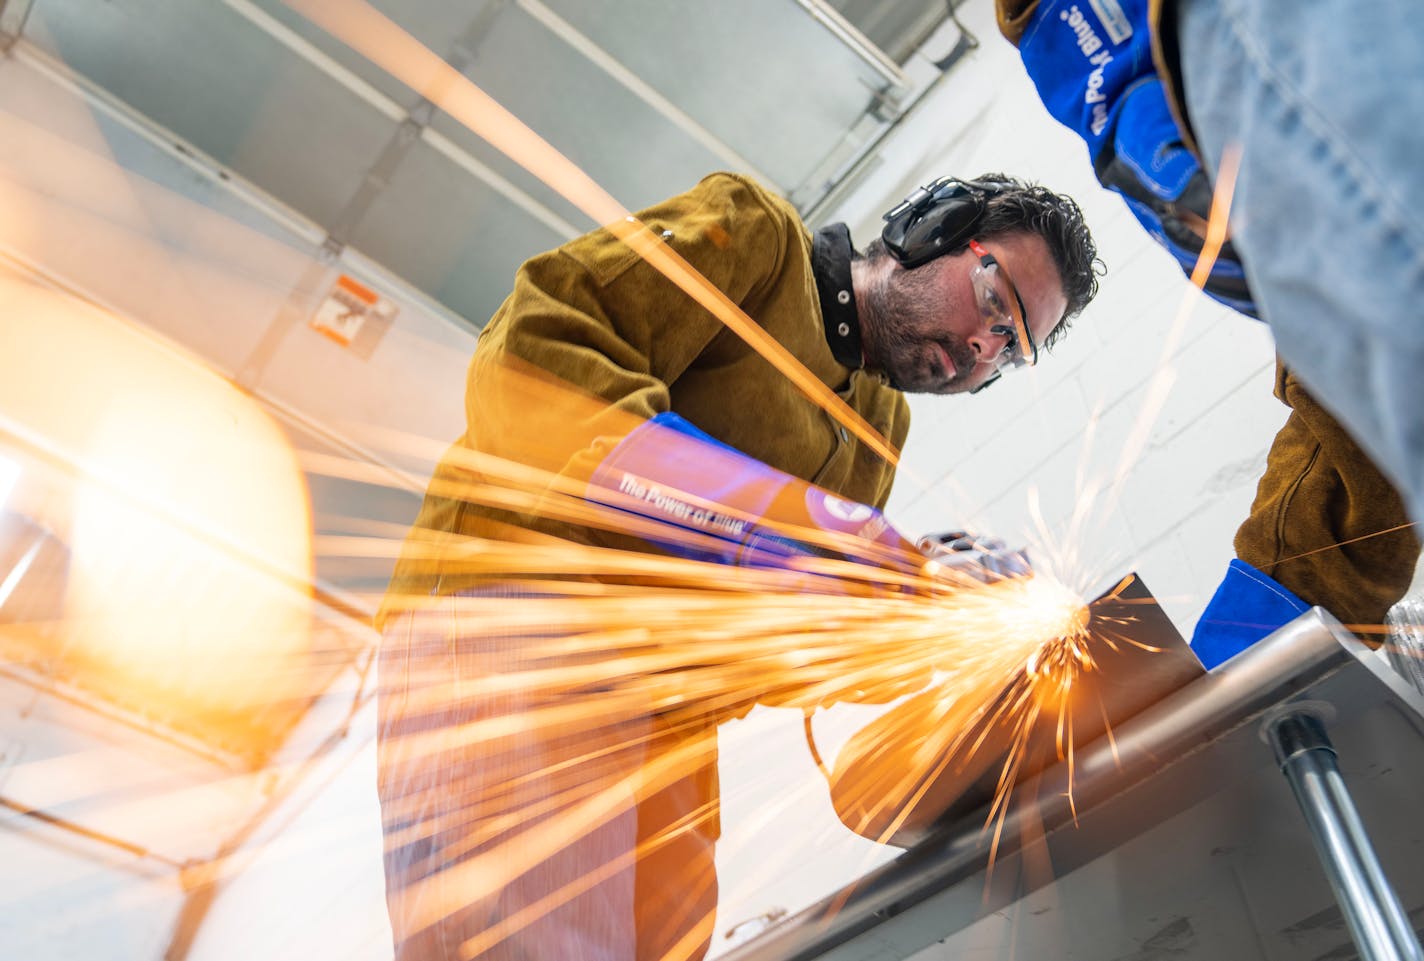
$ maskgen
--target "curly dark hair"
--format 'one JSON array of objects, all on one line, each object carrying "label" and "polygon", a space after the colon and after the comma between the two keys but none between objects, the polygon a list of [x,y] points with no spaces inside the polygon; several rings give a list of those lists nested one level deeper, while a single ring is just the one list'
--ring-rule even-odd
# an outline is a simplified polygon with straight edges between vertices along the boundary
[{"label": "curly dark hair", "polygon": [[1058,194],[1042,186],[1000,173],[993,172],[981,175],[972,182],[992,187],[977,233],[981,239],[1021,232],[1035,233],[1043,237],[1060,276],[1067,301],[1065,313],[1045,341],[1045,347],[1052,347],[1064,336],[1072,318],[1078,315],[1098,293],[1098,279],[1107,269],[1097,255],[1097,248],[1076,202],[1066,195]]}]

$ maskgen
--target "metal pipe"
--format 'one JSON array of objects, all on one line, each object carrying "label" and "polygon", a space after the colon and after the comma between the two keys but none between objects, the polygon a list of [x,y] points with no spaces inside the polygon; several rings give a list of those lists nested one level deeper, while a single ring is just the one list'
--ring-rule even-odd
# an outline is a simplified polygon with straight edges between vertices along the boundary
[{"label": "metal pipe", "polygon": [[908,80],[900,67],[825,0],[796,0],[797,4],[841,42],[854,54],[891,85],[903,88],[908,86]]},{"label": "metal pipe", "polygon": [[7,51],[22,35],[27,18],[33,5],[33,0],[0,0],[0,53]]},{"label": "metal pipe", "polygon": [[775,183],[773,179],[750,160],[700,123],[621,62],[539,0],[515,0],[517,6],[528,16],[661,116],[665,120],[717,158],[719,162],[739,172],[748,174],[765,183]]},{"label": "metal pipe", "polygon": [[1337,755],[1319,718],[1307,712],[1294,712],[1270,721],[1266,731],[1278,762],[1303,813],[1328,880],[1363,961],[1424,961],[1424,952],[1391,885],[1384,874],[1356,808],[1339,771]]},{"label": "metal pipe", "polygon": [[58,829],[98,843],[117,848],[142,859],[149,859],[180,870],[185,868],[187,864],[131,841],[90,828],[71,820],[5,797],[0,797],[0,807],[22,816],[31,818]]},{"label": "metal pipe", "polygon": [[[405,108],[250,0],[222,0],[228,7],[285,48],[345,88],[379,113],[398,124],[409,116]],[[563,239],[572,239],[583,232],[536,199],[444,137],[433,137],[434,132],[426,129],[420,135],[432,147],[473,175]]]},{"label": "metal pipe", "polygon": [[[1313,608],[1232,659],[1229,669],[1205,675],[1115,728],[1116,749],[1103,737],[1077,751],[1074,774],[1061,764],[1044,773],[1035,804],[1012,804],[1004,820],[999,857],[1014,853],[1030,823],[1048,834],[1074,822],[1073,800],[1081,813],[1152,777],[1169,758],[1182,758],[1328,676],[1352,659],[1347,649],[1359,643],[1321,608]],[[955,823],[939,835],[722,957],[726,961],[804,961],[821,955],[920,902],[986,869],[989,845],[983,811]]]},{"label": "metal pipe", "polygon": [[847,193],[859,187],[865,167],[872,158],[879,156],[880,149],[889,136],[913,115],[915,110],[948,76],[953,67],[967,54],[981,45],[978,39],[959,20],[955,12],[957,3],[949,3],[949,18],[961,32],[954,46],[947,55],[933,64],[939,72],[930,81],[919,88],[908,102],[899,104],[896,116],[885,122],[825,179],[821,195],[802,209],[803,218],[813,229],[822,225],[829,208],[842,200]]}]

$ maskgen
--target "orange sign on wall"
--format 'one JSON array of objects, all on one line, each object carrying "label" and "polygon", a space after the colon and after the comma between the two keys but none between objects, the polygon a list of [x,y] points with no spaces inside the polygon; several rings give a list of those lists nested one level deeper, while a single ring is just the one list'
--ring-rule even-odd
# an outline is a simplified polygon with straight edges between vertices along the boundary
[{"label": "orange sign on wall", "polygon": [[342,273],[312,318],[311,327],[343,346],[349,346],[368,319],[377,318],[390,321],[396,312],[396,306],[350,276]]}]

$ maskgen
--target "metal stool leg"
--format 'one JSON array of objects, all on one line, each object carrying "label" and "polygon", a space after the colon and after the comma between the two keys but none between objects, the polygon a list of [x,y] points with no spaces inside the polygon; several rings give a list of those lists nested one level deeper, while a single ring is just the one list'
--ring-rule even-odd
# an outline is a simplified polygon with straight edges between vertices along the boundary
[{"label": "metal stool leg", "polygon": [[1277,759],[1305,817],[1319,857],[1363,961],[1424,961],[1424,951],[1381,867],[1339,771],[1336,753],[1319,718],[1301,711],[1274,719],[1266,730]]}]

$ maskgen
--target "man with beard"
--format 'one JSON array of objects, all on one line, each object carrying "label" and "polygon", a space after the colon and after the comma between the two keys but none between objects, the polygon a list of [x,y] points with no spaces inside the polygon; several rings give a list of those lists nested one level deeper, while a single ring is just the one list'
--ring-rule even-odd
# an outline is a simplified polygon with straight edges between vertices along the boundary
[{"label": "man with beard", "polygon": [[[1022,212],[1010,209],[1006,196],[990,210],[978,231],[983,235],[966,241],[961,249],[940,259],[909,268],[887,251],[884,240],[873,241],[865,254],[850,260],[861,330],[864,368],[882,377],[888,385],[905,392],[940,394],[975,392],[989,385],[1023,356],[1021,348],[1035,352],[1060,340],[1069,319],[1081,310],[1059,280],[1059,255],[1044,236],[1013,225]],[[1024,320],[1029,336],[1021,339],[1012,329],[1015,310]],[[990,285],[974,279],[987,273],[996,279]],[[985,321],[993,311],[1001,311],[999,323]]]},{"label": "man with beard", "polygon": [[[762,355],[610,231],[602,228],[523,264],[512,293],[481,334],[466,386],[467,429],[437,470],[381,612],[379,775],[386,845],[386,882],[398,961],[462,957],[624,959],[701,958],[710,942],[716,898],[713,846],[717,836],[716,725],[775,693],[749,690],[733,706],[673,697],[649,712],[628,711],[594,729],[533,723],[530,719],[581,715],[567,692],[535,690],[533,681],[556,667],[547,654],[554,631],[491,628],[489,611],[534,610],[547,599],[518,578],[471,563],[472,546],[568,544],[636,551],[673,548],[561,513],[467,497],[460,492],[489,487],[488,464],[514,462],[557,478],[549,488],[569,491],[636,462],[640,479],[685,498],[651,497],[672,524],[706,527],[694,557],[736,562],[746,557],[746,538],[712,537],[734,528],[691,506],[696,499],[756,514],[755,489],[816,486],[843,520],[878,515],[890,492],[894,468],[864,440],[843,428]],[[1034,364],[1096,293],[1096,249],[1074,201],[1003,175],[934,182],[888,213],[882,238],[859,256],[844,224],[810,232],[787,202],[744,177],[716,173],[688,192],[639,213],[637,219],[898,450],[909,429],[905,392],[973,393],[1013,368]],[[609,657],[603,685],[580,695],[613,711],[619,663]],[[675,440],[692,435],[711,459],[677,467]],[[675,775],[649,781],[645,772],[666,769],[676,757]]]}]

